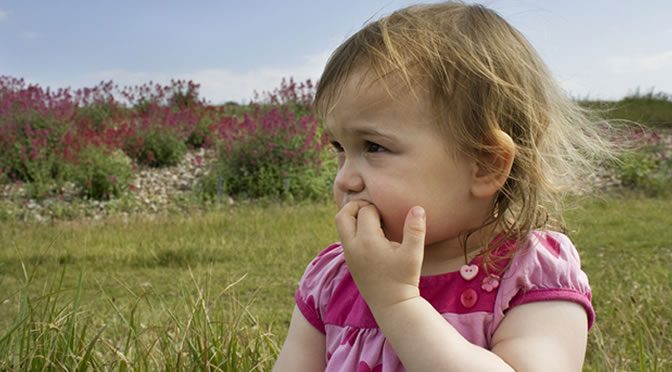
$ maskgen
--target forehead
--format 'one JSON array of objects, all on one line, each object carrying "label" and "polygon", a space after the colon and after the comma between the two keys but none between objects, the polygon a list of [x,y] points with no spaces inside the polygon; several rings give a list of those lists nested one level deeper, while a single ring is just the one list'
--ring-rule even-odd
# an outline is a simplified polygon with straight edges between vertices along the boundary
[{"label": "forehead", "polygon": [[354,118],[368,118],[376,116],[388,116],[393,115],[414,116],[417,121],[419,115],[429,117],[432,111],[429,104],[429,95],[421,84],[411,85],[399,75],[392,73],[382,77],[368,69],[358,68],[341,80],[339,89],[334,90],[335,96],[329,99],[329,105],[324,116],[326,126],[349,121]]}]

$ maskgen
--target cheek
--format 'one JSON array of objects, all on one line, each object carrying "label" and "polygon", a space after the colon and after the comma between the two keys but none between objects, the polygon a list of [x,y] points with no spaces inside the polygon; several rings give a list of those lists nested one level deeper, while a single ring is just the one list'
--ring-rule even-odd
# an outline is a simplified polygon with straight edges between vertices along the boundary
[{"label": "cheek", "polygon": [[[380,211],[382,219],[383,230],[387,239],[391,241],[400,242],[403,240],[403,232],[405,220],[410,208],[417,204],[414,204],[407,207],[398,207],[393,210]],[[444,235],[455,233],[451,229],[451,225],[446,223],[445,218],[431,218],[436,215],[430,210],[427,213],[428,223],[426,229],[426,243],[441,240]]]},{"label": "cheek", "polygon": [[375,204],[378,205],[383,205],[387,207],[379,208],[378,209],[381,216],[383,230],[387,239],[391,241],[401,242],[403,237],[403,228],[406,216],[411,207],[401,203],[392,201],[392,203],[384,204]]},{"label": "cheek", "polygon": [[416,193],[409,190],[414,189],[402,183],[397,179],[395,180],[388,180],[374,185],[368,189],[372,203],[376,206],[381,216],[383,230],[387,239],[391,241],[401,242],[403,235],[403,228],[406,216],[409,211],[414,205],[423,204],[415,197]]}]

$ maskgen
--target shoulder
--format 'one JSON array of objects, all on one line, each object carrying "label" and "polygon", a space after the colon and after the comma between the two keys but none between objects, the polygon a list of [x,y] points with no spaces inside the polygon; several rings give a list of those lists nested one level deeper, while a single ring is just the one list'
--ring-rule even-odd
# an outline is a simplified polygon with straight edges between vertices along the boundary
[{"label": "shoulder", "polygon": [[577,249],[569,238],[564,234],[553,231],[532,231],[520,245],[512,259],[509,267],[501,278],[501,283],[499,303],[503,311],[516,306],[532,302],[547,301],[567,301],[577,303],[585,308],[591,326],[594,319],[594,311],[591,303],[592,293],[587,276],[581,267],[581,262]]},{"label": "shoulder", "polygon": [[326,305],[331,297],[335,286],[340,282],[347,272],[347,268],[342,247],[340,243],[334,243],[326,248],[315,257],[307,266],[299,282],[295,297],[297,306],[306,319],[310,323],[319,330],[324,333],[324,324],[323,320],[326,312]]},{"label": "shoulder", "polygon": [[575,285],[577,290],[589,291],[587,275],[581,270],[581,262],[577,249],[569,238],[562,233],[551,231],[534,231],[528,235],[524,243],[513,257],[510,269],[507,271],[516,277],[520,286],[525,289],[533,289],[539,287],[551,287]]},{"label": "shoulder", "polygon": [[335,243],[330,245],[319,253],[307,266],[301,279],[300,284],[310,285],[311,284],[324,284],[321,282],[329,281],[342,270],[345,263],[345,259],[342,246],[340,243]]}]

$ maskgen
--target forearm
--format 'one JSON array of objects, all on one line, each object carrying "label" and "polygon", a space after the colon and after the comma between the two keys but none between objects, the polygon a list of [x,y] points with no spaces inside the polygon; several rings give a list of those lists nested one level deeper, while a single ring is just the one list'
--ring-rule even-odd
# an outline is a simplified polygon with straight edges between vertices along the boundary
[{"label": "forearm", "polygon": [[468,341],[433,308],[427,301],[420,297],[416,297],[382,309],[372,308],[373,314],[383,333],[408,371],[431,371],[435,370],[448,371],[514,371],[511,367],[498,356],[488,350],[472,344]]}]

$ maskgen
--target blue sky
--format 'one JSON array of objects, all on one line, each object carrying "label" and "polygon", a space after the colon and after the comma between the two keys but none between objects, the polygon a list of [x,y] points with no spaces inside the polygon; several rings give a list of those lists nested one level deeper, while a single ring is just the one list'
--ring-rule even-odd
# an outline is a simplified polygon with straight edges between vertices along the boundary
[{"label": "blue sky", "polygon": [[[152,81],[165,83],[172,79],[190,79],[201,84],[201,96],[214,103],[229,101],[248,102],[256,91],[270,90],[278,86],[282,77],[293,77],[298,80],[317,79],[331,51],[368,20],[417,2],[400,0],[264,1],[137,1],[119,0],[81,1],[0,0],[0,74],[24,78],[29,82],[54,88],[91,86],[102,80],[112,80],[120,85],[134,85]],[[577,97],[617,99],[637,89],[672,92],[672,0],[629,1],[617,0],[566,1],[491,0],[481,2],[496,10],[527,37],[537,49],[567,92]]]}]

